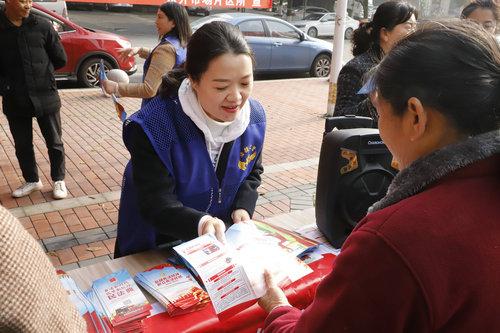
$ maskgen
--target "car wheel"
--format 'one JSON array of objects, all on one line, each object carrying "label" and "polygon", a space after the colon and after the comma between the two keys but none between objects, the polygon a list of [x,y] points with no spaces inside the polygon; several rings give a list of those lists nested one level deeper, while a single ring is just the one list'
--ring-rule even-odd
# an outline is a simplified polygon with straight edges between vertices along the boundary
[{"label": "car wheel", "polygon": [[354,30],[352,28],[348,28],[347,30],[346,28],[345,35],[345,39],[350,40],[354,37],[353,36]]},{"label": "car wheel", "polygon": [[308,36],[313,37],[317,37],[318,33],[317,29],[313,27],[311,28],[307,31]]},{"label": "car wheel", "polygon": [[[88,59],[82,63],[78,71],[77,75],[77,79],[79,84],[84,87],[97,87],[99,84],[99,74],[100,64],[101,58],[92,58]],[[114,68],[107,60],[103,59],[104,66],[106,72]]]},{"label": "car wheel", "polygon": [[314,77],[326,77],[328,76],[330,72],[331,60],[331,56],[326,54],[319,54],[314,60],[311,67],[310,71],[310,75]]}]

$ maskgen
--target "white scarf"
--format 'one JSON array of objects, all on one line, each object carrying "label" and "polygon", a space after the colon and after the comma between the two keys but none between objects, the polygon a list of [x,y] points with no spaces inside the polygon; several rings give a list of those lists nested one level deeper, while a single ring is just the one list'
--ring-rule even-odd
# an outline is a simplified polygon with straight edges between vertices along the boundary
[{"label": "white scarf", "polygon": [[230,122],[216,122],[209,117],[202,108],[192,87],[190,81],[187,77],[182,83],[178,92],[178,97],[184,112],[204,134],[207,149],[213,164],[216,166],[220,149],[223,144],[234,140],[242,135],[248,126],[250,119],[250,108],[248,99],[237,114],[235,119]]}]

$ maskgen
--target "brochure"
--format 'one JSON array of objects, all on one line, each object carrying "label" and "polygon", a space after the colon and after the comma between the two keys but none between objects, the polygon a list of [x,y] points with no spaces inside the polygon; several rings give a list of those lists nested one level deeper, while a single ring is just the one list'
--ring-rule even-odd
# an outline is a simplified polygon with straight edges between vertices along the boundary
[{"label": "brochure", "polygon": [[92,333],[97,333],[106,332],[102,326],[102,325],[91,302],[89,301],[81,290],[76,284],[74,280],[62,270],[58,270],[57,273],[59,276],[60,281],[63,287],[67,292],[70,300],[76,307],[80,315],[85,320],[87,328],[87,332]]},{"label": "brochure", "polygon": [[205,292],[191,275],[187,269],[169,263],[165,263],[151,268],[143,272],[138,273],[134,278],[135,281],[149,292],[153,296],[165,307],[167,312],[170,316],[174,316],[199,310],[205,307],[210,300],[207,293]]},{"label": "brochure", "polygon": [[[116,111],[119,119],[123,122],[127,119],[127,114],[122,104],[118,101],[118,97],[114,94],[111,94],[111,98],[113,102]],[[103,87],[102,82],[107,79],[103,60],[101,59],[99,71],[99,77],[100,87],[102,91],[103,94],[106,95],[106,93]]]},{"label": "brochure", "polygon": [[311,251],[304,253],[299,257],[306,263],[310,263],[323,258],[323,254],[327,253],[331,253],[337,256],[340,252],[340,249],[333,248],[318,228],[316,224],[306,225],[296,230],[297,233],[305,237],[313,240],[320,244]]},{"label": "brochure", "polygon": [[104,315],[104,321],[108,321],[114,329],[119,329],[119,331],[133,331],[138,332],[142,331],[140,322],[150,314],[151,306],[137,285],[126,270],[120,270],[104,277],[93,282],[92,289],[95,295],[102,308]]},{"label": "brochure", "polygon": [[[293,243],[288,239],[284,239],[281,234],[276,234],[275,230],[266,231],[267,224],[250,222],[233,224],[226,232],[227,244],[222,244],[213,235],[207,234],[175,247],[174,250],[190,268],[196,272],[209,295],[217,315],[228,316],[234,314],[236,310],[241,311],[240,305],[245,304],[244,307],[251,306],[256,300],[264,295],[267,289],[264,279],[264,271],[268,270],[273,274],[279,285],[283,287],[299,279],[313,271],[296,257],[288,245]],[[291,247],[297,253],[296,246]]]}]

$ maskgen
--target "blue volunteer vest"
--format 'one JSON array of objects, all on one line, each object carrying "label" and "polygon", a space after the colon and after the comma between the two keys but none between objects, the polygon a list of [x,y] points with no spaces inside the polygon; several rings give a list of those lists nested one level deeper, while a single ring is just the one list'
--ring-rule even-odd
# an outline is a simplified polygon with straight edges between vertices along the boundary
[{"label": "blue volunteer vest", "polygon": [[[157,96],[138,112],[130,117],[124,125],[123,134],[124,143],[129,149],[129,124],[133,122],[141,126],[164,165],[170,176],[174,179],[177,198],[185,206],[204,212],[229,222],[233,202],[239,188],[253,169],[257,156],[262,152],[266,123],[264,110],[258,101],[250,100],[250,122],[244,133],[234,141],[228,157],[227,168],[220,184],[207,150],[204,135],[184,112],[177,97],[166,99]],[[144,221],[139,212],[136,190],[132,178],[132,166],[129,161],[125,169],[123,181],[118,221],[117,242],[121,256],[156,248],[158,234],[153,226]]]},{"label": "blue volunteer vest", "polygon": [[[170,35],[165,35],[161,40],[159,44],[151,51],[149,55],[146,59],[143,66],[143,83],[150,65],[152,56],[155,50],[161,45],[168,43],[172,44],[175,49],[176,54],[176,59],[175,64],[173,68],[177,68],[181,66],[185,62],[186,58],[186,47],[181,47],[179,39],[177,37]],[[145,106],[145,103],[149,102],[152,98],[146,98],[142,100],[141,107]]]}]

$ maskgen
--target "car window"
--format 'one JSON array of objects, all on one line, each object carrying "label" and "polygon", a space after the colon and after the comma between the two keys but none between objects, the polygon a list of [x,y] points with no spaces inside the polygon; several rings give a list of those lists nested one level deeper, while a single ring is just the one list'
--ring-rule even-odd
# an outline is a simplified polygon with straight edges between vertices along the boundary
[{"label": "car window", "polygon": [[300,39],[300,34],[291,27],[280,22],[275,21],[267,20],[267,22],[271,35],[271,37],[283,38],[294,39]]},{"label": "car window", "polygon": [[315,21],[320,19],[323,15],[323,14],[314,13],[312,14],[308,14],[304,19],[304,20],[308,20]]},{"label": "car window", "polygon": [[74,29],[60,21],[39,11],[35,10],[32,10],[32,12],[36,17],[47,20],[52,24],[55,30],[59,33],[67,31],[71,31],[74,30]]},{"label": "car window", "polygon": [[322,19],[322,21],[326,22],[329,21],[335,21],[335,16],[332,14],[329,14],[325,15]]},{"label": "car window", "polygon": [[246,36],[265,37],[265,33],[263,25],[261,20],[249,20],[239,23],[239,26],[238,24],[240,31],[244,34],[242,35]]}]

